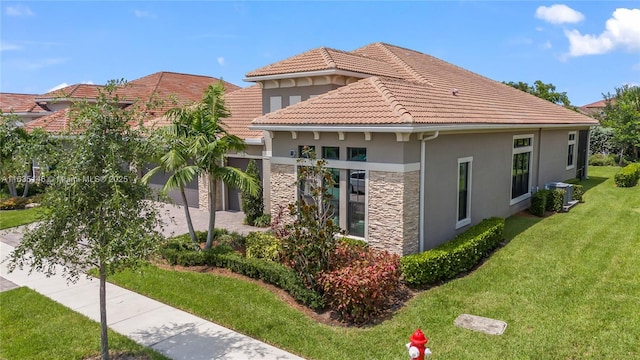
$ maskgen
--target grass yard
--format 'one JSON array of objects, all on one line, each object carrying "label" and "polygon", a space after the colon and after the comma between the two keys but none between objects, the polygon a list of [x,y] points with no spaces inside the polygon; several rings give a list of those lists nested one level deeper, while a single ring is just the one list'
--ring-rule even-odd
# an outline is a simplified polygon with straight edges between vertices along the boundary
[{"label": "grass yard", "polygon": [[44,211],[44,209],[39,207],[27,209],[17,210],[4,210],[0,211],[0,230],[18,226],[28,224],[33,222],[37,220]]},{"label": "grass yard", "polygon": [[[71,310],[50,299],[45,297],[30,289],[23,287],[0,293],[0,355],[1,359],[24,360],[39,359],[82,359],[98,356],[100,352],[100,325],[86,317]],[[139,345],[125,337],[110,330],[109,336],[110,350],[123,352],[133,355],[138,359],[167,359],[161,355]]]},{"label": "grass yard", "polygon": [[[310,359],[343,359],[353,357],[376,359],[408,359],[405,343],[416,328],[421,327],[428,338],[434,359],[636,359],[640,356],[640,216],[640,187],[616,189],[612,178],[618,167],[592,168],[590,172],[591,179],[585,182],[585,201],[567,213],[556,214],[545,219],[515,216],[507,220],[505,235],[510,241],[472,274],[420,293],[392,318],[376,326],[364,328],[332,327],[316,323],[257,285],[238,280],[201,273],[184,273],[149,267],[142,271],[121,273],[111,278],[113,282]],[[455,327],[452,321],[463,312],[507,321],[508,326],[503,336],[492,336]]]}]

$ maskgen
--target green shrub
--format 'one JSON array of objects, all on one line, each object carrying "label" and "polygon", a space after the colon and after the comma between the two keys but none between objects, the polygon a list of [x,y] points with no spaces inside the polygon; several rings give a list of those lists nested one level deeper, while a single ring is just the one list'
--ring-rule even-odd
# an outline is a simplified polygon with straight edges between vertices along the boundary
[{"label": "green shrub", "polygon": [[582,203],[583,202],[584,189],[583,185],[577,184],[573,184],[573,189],[572,196],[573,200],[576,200]]},{"label": "green shrub", "polygon": [[262,215],[264,211],[263,192],[260,176],[255,159],[251,159],[248,164],[245,173],[254,179],[258,185],[258,190],[256,194],[249,193],[248,189],[243,189],[241,194],[242,204],[242,210],[245,215],[245,222],[249,225],[254,226],[257,218]]},{"label": "green shrub", "polygon": [[614,175],[614,179],[615,183],[618,187],[631,187],[635,186],[640,178],[640,163],[631,163],[623,168],[617,173]]},{"label": "green shrub", "polygon": [[269,214],[263,214],[257,217],[256,217],[253,223],[253,226],[265,228],[271,226],[271,215]]},{"label": "green shrub", "polygon": [[217,237],[216,240],[218,246],[225,245],[230,247],[236,250],[240,250],[246,246],[246,238],[238,233],[234,232],[230,234],[222,234]]},{"label": "green shrub", "polygon": [[549,211],[559,212],[562,211],[564,203],[564,198],[566,191],[562,189],[555,189],[550,191],[547,197],[546,206],[546,210]]},{"label": "green shrub", "polygon": [[262,232],[250,232],[246,238],[246,258],[258,258],[273,261],[277,261],[279,256],[280,242],[274,235]]},{"label": "green shrub", "polygon": [[531,200],[531,206],[529,210],[532,214],[539,217],[543,217],[545,213],[547,201],[550,190],[542,189],[533,194]]},{"label": "green shrub", "polygon": [[589,165],[594,166],[615,166],[619,164],[616,161],[616,156],[612,154],[608,154],[606,155],[599,153],[595,154],[594,154],[589,157]]},{"label": "green shrub", "polygon": [[400,260],[402,275],[407,284],[413,286],[422,286],[435,283],[453,278],[462,272],[469,271],[493,250],[503,239],[504,219],[498,218],[488,218],[458,236],[454,239],[435,248],[421,253],[404,256]]}]

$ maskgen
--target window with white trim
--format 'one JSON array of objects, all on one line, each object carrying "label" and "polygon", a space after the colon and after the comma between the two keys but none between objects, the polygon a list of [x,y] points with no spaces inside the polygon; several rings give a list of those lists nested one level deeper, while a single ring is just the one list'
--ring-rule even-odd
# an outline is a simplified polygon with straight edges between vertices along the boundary
[{"label": "window with white trim", "polygon": [[458,158],[457,207],[457,216],[456,229],[467,225],[471,223],[471,195],[472,173],[472,167],[473,157]]},{"label": "window with white trim", "polygon": [[273,112],[282,108],[282,97],[280,96],[271,96],[270,99],[270,112]]},{"label": "window with white trim", "polygon": [[575,156],[576,136],[577,132],[576,131],[572,131],[568,133],[568,140],[567,157],[567,161],[566,168],[567,170],[571,169],[575,167]]},{"label": "window with white trim", "polygon": [[527,135],[514,135],[513,140],[511,186],[511,199],[510,204],[512,205],[530,197],[531,193],[530,187],[531,181],[531,168],[533,145],[533,137],[532,133]]}]

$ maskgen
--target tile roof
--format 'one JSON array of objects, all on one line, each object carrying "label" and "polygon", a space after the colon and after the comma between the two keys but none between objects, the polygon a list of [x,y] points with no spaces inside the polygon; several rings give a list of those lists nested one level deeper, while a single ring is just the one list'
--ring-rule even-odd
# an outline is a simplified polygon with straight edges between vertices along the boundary
[{"label": "tile roof", "polygon": [[0,93],[0,110],[4,113],[9,113],[12,111],[16,113],[46,113],[49,111],[44,107],[36,104],[35,99],[37,95],[33,94]]},{"label": "tile roof", "polygon": [[393,79],[382,77],[371,77],[342,87],[328,93],[266,115],[254,120],[254,124],[304,125],[309,124],[321,125],[338,124],[342,125],[425,124],[441,125],[446,124],[598,124],[595,120],[583,115],[428,55],[416,51],[382,43],[375,43],[356,50],[359,55],[386,61],[398,73],[404,73],[404,79]]},{"label": "tile roof", "polygon": [[[231,115],[227,118],[223,120],[223,126],[229,133],[237,136],[243,139],[251,139],[262,138],[262,131],[249,129],[249,126],[254,118],[262,115],[262,92],[259,85],[255,85],[248,87],[233,91],[229,93],[225,94],[225,103]],[[164,116],[160,116],[146,123],[146,127],[155,128],[166,126],[170,124],[171,120]]]},{"label": "tile roof", "polygon": [[392,77],[402,77],[399,73],[387,63],[378,59],[368,57],[357,54],[324,47],[320,47],[261,68],[245,74],[248,78],[262,76],[292,73],[293,72],[306,72],[335,69],[355,72],[372,75],[378,75]]},{"label": "tile roof", "polygon": [[231,114],[230,118],[224,119],[224,124],[228,132],[243,139],[258,138],[262,138],[262,131],[248,129],[253,119],[262,115],[262,91],[260,85],[255,85],[249,87],[231,92],[225,96],[225,102]]},{"label": "tile roof", "polygon": [[44,116],[25,124],[25,128],[28,132],[36,128],[40,128],[47,132],[54,134],[59,134],[67,130],[69,125],[70,115],[70,108],[66,108],[55,112],[49,115]]},{"label": "tile roof", "polygon": [[[186,105],[200,100],[209,85],[216,83],[219,79],[206,76],[168,72],[158,72],[128,82],[125,86],[118,89],[116,93],[123,100],[134,102],[134,106],[144,109],[148,114],[150,118],[156,118],[171,108]],[[76,84],[35,97],[36,101],[45,101],[62,97],[69,99],[95,99],[104,86],[88,84]],[[29,128],[42,127],[49,132],[58,132],[67,128],[69,111],[59,111],[53,114],[44,117],[30,123]],[[228,82],[223,82],[226,90],[231,92],[241,88]],[[146,104],[153,102],[158,99],[159,104],[155,104],[150,110],[146,109]]]}]

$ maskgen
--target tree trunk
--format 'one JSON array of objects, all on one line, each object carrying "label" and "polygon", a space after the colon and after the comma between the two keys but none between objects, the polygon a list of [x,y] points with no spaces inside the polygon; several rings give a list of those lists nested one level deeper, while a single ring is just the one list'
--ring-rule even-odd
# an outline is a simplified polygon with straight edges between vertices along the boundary
[{"label": "tree trunk", "polygon": [[192,222],[188,205],[187,200],[183,186],[180,186],[179,188],[182,200],[183,200],[185,214],[188,227],[189,234],[192,241],[196,250],[200,250],[199,242],[198,242]]},{"label": "tree trunk", "polygon": [[28,194],[29,182],[27,178],[27,174],[25,174],[25,183],[23,192],[22,197],[25,198],[26,198]]},{"label": "tree trunk", "polygon": [[104,265],[101,261],[99,269],[100,283],[100,309],[101,331],[101,360],[109,360],[108,335],[108,331],[106,313],[106,270]]},{"label": "tree trunk", "polygon": [[209,208],[210,206],[209,214],[210,212],[207,238],[205,246],[205,249],[210,249],[212,245],[213,241],[214,232],[215,226],[215,220],[217,189],[217,185],[216,181],[213,177],[212,174],[208,174],[209,188],[209,195],[208,193],[209,200]]},{"label": "tree trunk", "polygon": [[621,166],[623,165],[624,157],[624,146],[621,146],[621,148],[619,158],[619,164],[617,165]]},{"label": "tree trunk", "polygon": [[8,178],[10,178],[7,182],[9,191],[11,197],[17,197],[17,191],[16,187],[15,180],[11,179],[11,176]]}]

